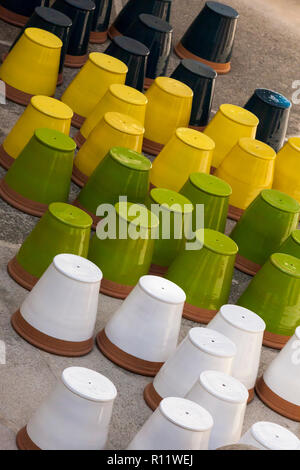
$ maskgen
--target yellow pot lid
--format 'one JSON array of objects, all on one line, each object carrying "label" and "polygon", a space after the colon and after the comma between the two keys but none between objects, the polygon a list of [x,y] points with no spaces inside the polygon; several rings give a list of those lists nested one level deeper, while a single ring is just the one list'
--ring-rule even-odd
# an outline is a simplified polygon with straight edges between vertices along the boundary
[{"label": "yellow pot lid", "polygon": [[155,84],[160,88],[167,93],[174,95],[181,98],[192,98],[193,96],[193,92],[191,88],[185,84],[179,81],[172,78],[166,77],[157,77],[155,80]]},{"label": "yellow pot lid", "polygon": [[63,44],[61,40],[55,35],[45,30],[37,28],[26,28],[24,33],[28,39],[29,39],[37,44],[42,46],[45,47],[53,49],[57,49],[61,48]]},{"label": "yellow pot lid", "polygon": [[119,74],[125,74],[129,71],[127,65],[118,59],[114,57],[104,53],[97,52],[93,52],[89,54],[89,59],[92,63],[98,67],[103,69],[109,72]]},{"label": "yellow pot lid", "polygon": [[127,103],[135,105],[147,105],[148,101],[147,97],[144,94],[137,90],[129,86],[121,84],[112,84],[109,88],[111,94],[121,100]]},{"label": "yellow pot lid", "polygon": [[296,151],[300,152],[300,137],[292,137],[288,139],[289,146],[290,144]]},{"label": "yellow pot lid", "polygon": [[254,114],[247,110],[241,107],[235,105],[229,104],[222,104],[219,109],[222,113],[224,115],[229,119],[239,124],[253,127],[258,125],[259,124],[259,120]]},{"label": "yellow pot lid", "polygon": [[238,143],[239,147],[243,149],[246,152],[250,154],[255,157],[267,160],[272,160],[276,158],[276,153],[274,149],[265,143],[258,140],[247,137],[242,137],[244,138],[240,138]]},{"label": "yellow pot lid", "polygon": [[132,135],[144,135],[145,130],[141,123],[130,116],[123,114],[115,112],[108,112],[104,114],[104,119],[108,125],[121,132]]},{"label": "yellow pot lid", "polygon": [[209,137],[204,134],[203,133],[193,129],[180,127],[176,131],[176,136],[182,141],[186,144],[192,147],[196,148],[200,150],[210,151],[215,148],[215,144],[213,140]]},{"label": "yellow pot lid", "polygon": [[46,96],[40,95],[36,95],[31,98],[31,105],[36,109],[42,113],[54,118],[66,120],[67,119],[72,119],[73,115],[73,111],[69,106],[62,102],[54,98]]},{"label": "yellow pot lid", "polygon": [[158,217],[144,206],[136,203],[127,202],[118,202],[115,206],[116,213],[120,216],[119,217],[134,225],[139,226],[145,229],[149,229],[158,227],[159,223]]}]

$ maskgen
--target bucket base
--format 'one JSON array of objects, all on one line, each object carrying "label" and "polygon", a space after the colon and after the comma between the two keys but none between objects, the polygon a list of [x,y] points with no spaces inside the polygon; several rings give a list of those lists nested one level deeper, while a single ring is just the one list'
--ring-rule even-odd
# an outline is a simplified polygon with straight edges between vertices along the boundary
[{"label": "bucket base", "polygon": [[57,86],[59,86],[63,84],[63,72],[58,75]]},{"label": "bucket base", "polygon": [[79,56],[75,56],[67,54],[65,60],[64,65],[70,68],[79,68],[83,66],[88,59],[88,54],[83,55]]},{"label": "bucket base", "polygon": [[203,132],[205,130],[206,126],[199,126],[189,125],[189,128],[192,129],[196,130],[200,132]]},{"label": "bucket base", "polygon": [[86,138],[82,135],[80,131],[78,131],[74,137],[73,138],[73,139],[75,142],[78,148],[80,149],[86,141]]},{"label": "bucket base", "polygon": [[80,129],[84,122],[86,118],[74,112],[71,123],[73,127]]},{"label": "bucket base", "polygon": [[92,213],[87,209],[76,199],[72,204],[77,207],[79,208],[88,214],[93,220],[92,229],[95,230],[96,230],[98,224],[101,219],[101,217],[99,217]]},{"label": "bucket base", "polygon": [[255,395],[254,390],[254,388],[250,389],[248,391],[249,396],[247,402],[247,404],[251,403],[253,400]]},{"label": "bucket base", "polygon": [[16,26],[21,27],[25,26],[29,19],[30,18],[13,12],[7,9],[2,6],[0,6],[0,19],[1,19],[6,22]]},{"label": "bucket base", "polygon": [[135,286],[131,286],[119,284],[109,280],[103,278],[101,282],[100,292],[105,295],[115,298],[121,299],[125,299],[133,289],[134,287]]},{"label": "bucket base", "polygon": [[156,156],[157,155],[160,153],[164,146],[163,144],[157,143],[146,138],[144,138],[143,141],[143,151],[148,154]]},{"label": "bucket base", "polygon": [[166,267],[154,264],[151,264],[149,272],[150,275],[154,275],[163,277],[167,272],[168,271],[168,267]]},{"label": "bucket base", "polygon": [[48,205],[31,200],[23,196],[15,191],[6,184],[4,177],[0,182],[0,195],[7,203],[23,212],[27,213],[34,216],[41,217],[48,208]]},{"label": "bucket base", "polygon": [[263,341],[263,345],[267,346],[272,348],[281,350],[286,344],[289,340],[291,336],[280,335],[266,331],[264,332]]},{"label": "bucket base", "polygon": [[114,25],[111,25],[109,29],[108,30],[108,35],[110,39],[112,39],[117,36],[121,36],[122,34],[116,29]]},{"label": "bucket base", "polygon": [[14,163],[15,159],[8,154],[5,150],[3,145],[1,145],[0,148],[0,163],[3,168],[7,170],[10,168],[13,163]]},{"label": "bucket base", "polygon": [[41,450],[30,438],[27,432],[27,431],[26,427],[23,427],[17,434],[16,439],[16,443],[19,450]]},{"label": "bucket base", "polygon": [[106,31],[101,32],[97,31],[91,31],[90,36],[89,42],[93,44],[101,44],[105,42],[107,40],[108,32]]},{"label": "bucket base", "polygon": [[25,340],[34,346],[42,350],[56,355],[68,357],[77,357],[87,355],[93,348],[93,337],[86,341],[74,342],[62,340],[46,335],[30,325],[22,316],[19,309],[11,318],[11,323],[16,332]]},{"label": "bucket base", "polygon": [[145,388],[144,391],[143,396],[146,403],[154,412],[159,405],[163,398],[157,393],[153,385],[153,383],[149,383]]},{"label": "bucket base", "polygon": [[266,405],[273,410],[281,415],[298,422],[300,421],[300,407],[294,404],[287,401],[276,394],[268,387],[264,381],[263,376],[257,381],[255,389],[257,394],[262,401]]},{"label": "bucket base", "polygon": [[179,42],[174,48],[176,55],[182,59],[191,59],[196,60],[209,66],[215,70],[218,74],[225,74],[229,73],[231,69],[231,65],[230,62],[224,63],[220,63],[209,61],[198,56],[194,54],[189,51],[183,46],[181,42]]},{"label": "bucket base", "polygon": [[88,181],[88,177],[81,172],[74,164],[73,166],[72,177],[72,181],[76,183],[79,187],[83,187],[86,183]]},{"label": "bucket base", "polygon": [[38,281],[39,279],[36,277],[27,272],[19,263],[16,257],[15,257],[8,263],[7,268],[8,272],[11,277],[20,285],[26,289],[30,291]]},{"label": "bucket base", "polygon": [[214,317],[218,311],[219,310],[212,310],[200,308],[192,305],[188,303],[185,303],[183,311],[183,317],[189,320],[200,323],[204,324],[208,324]]},{"label": "bucket base", "polygon": [[244,209],[241,209],[231,205],[229,205],[228,210],[228,218],[232,219],[233,220],[237,221],[240,219],[244,212]]},{"label": "bucket base", "polygon": [[104,328],[97,336],[97,345],[101,352],[110,360],[114,363],[121,367],[134,373],[146,376],[154,377],[162,366],[164,363],[153,362],[147,361],[136,357],[131,355],[120,349],[110,341],[106,335]]},{"label": "bucket base", "polygon": [[31,99],[34,95],[26,93],[11,86],[5,82],[5,88],[6,98],[16,103],[21,105],[26,106],[29,104]]},{"label": "bucket base", "polygon": [[245,273],[250,275],[255,276],[257,273],[261,268],[261,266],[249,260],[238,254],[237,254],[235,263],[235,267],[239,270]]},{"label": "bucket base", "polygon": [[146,90],[153,84],[154,80],[155,79],[149,78],[145,78],[144,83],[144,89]]}]

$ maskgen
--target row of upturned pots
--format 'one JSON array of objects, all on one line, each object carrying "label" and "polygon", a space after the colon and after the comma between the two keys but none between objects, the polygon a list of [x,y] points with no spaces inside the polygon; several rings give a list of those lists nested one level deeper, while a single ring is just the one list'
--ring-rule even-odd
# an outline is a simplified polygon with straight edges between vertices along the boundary
[{"label": "row of upturned pots", "polygon": [[[9,274],[23,286],[32,290],[12,319],[13,326],[20,335],[35,346],[53,353],[72,357],[86,354],[92,349],[99,291],[126,300],[97,337],[98,348],[113,362],[133,372],[156,377],[143,393],[147,404],[155,411],[129,445],[127,449],[214,449],[238,442],[263,449],[299,448],[299,440],[287,430],[273,423],[256,423],[241,440],[241,431],[246,405],[253,397],[262,343],[282,350],[256,384],[256,390],[261,399],[275,411],[296,421],[300,420],[297,379],[300,310],[299,209],[299,189],[295,167],[299,167],[299,139],[293,137],[283,146],[291,103],[279,93],[258,89],[244,108],[224,104],[208,125],[216,73],[228,73],[237,16],[235,9],[209,1],[175,50],[184,59],[170,78],[156,76],[165,74],[168,56],[161,62],[164,70],[153,67],[153,52],[127,35],[140,33],[145,45],[147,28],[163,36],[171,47],[171,29],[150,14],[157,13],[168,21],[170,2],[155,0],[151,11],[138,11],[137,3],[130,0],[109,32],[116,37],[105,53],[79,54],[74,34],[67,51],[66,40],[48,27],[59,22],[58,14],[43,8],[37,9],[5,59],[0,71],[9,99],[28,106],[0,148],[0,162],[8,171],[0,186],[1,197],[19,209],[42,217],[8,266]],[[69,368],[63,372],[62,381],[17,436],[18,446],[23,449],[104,448],[116,390],[110,381],[96,372],[81,368]],[[172,231],[170,240],[162,239],[161,221],[142,208],[145,234],[156,228],[159,238],[100,240],[95,234],[90,243],[90,229],[98,224],[97,207],[102,203],[116,204],[117,226],[124,225],[126,232],[133,221],[129,214],[132,203],[158,204],[173,214],[171,207],[175,201],[184,217],[186,204],[204,204],[205,229],[196,232],[196,238],[204,248],[187,252]],[[224,305],[228,300],[234,265],[245,272],[256,275],[238,301],[239,306]],[[76,67],[85,64],[58,102],[52,98],[57,82],[61,82],[63,63]],[[182,312],[186,318],[209,324],[209,328],[192,328],[183,342],[177,347]],[[67,204],[71,177],[83,188],[73,206]],[[136,13],[131,32],[121,30],[122,20],[131,10]],[[223,235],[227,214],[239,221],[229,237]],[[74,0],[56,1],[57,9],[64,13],[77,6]],[[79,151],[73,163],[76,144],[68,137],[71,122],[80,129],[75,138]],[[219,27],[228,32],[214,49],[210,48]],[[201,31],[206,36],[205,51],[194,50]],[[153,165],[139,153],[143,150],[157,157]],[[88,1],[90,8],[79,8],[92,19],[93,2]],[[217,28],[198,28],[211,19]],[[130,203],[117,203],[120,195],[127,196]],[[11,21],[7,0],[4,15]],[[101,413],[102,420],[95,423],[92,417]],[[63,420],[58,410],[62,403],[64,408]],[[167,278],[146,275],[149,271]],[[145,85],[150,87],[146,94],[141,93]],[[200,104],[206,103],[199,118]],[[217,176],[209,175],[212,166]],[[74,427],[74,409],[78,420]],[[107,37],[101,32],[100,42]]]},{"label": "row of upturned pots", "polygon": [[[300,449],[300,440],[288,430],[274,423],[258,422],[241,438],[246,405],[253,399],[255,382],[257,395],[273,410],[294,420],[300,421],[299,390],[297,375],[299,363],[299,328],[256,383],[265,324],[258,315],[243,307],[235,305],[223,305],[206,328],[192,327],[181,343],[177,346],[186,295],[182,289],[170,280],[157,276],[146,275],[141,277],[132,291],[96,337],[97,346],[105,356],[119,366],[135,373],[155,377],[144,389],[144,400],[154,412],[130,442],[127,449],[170,449],[211,450],[237,444],[238,448],[251,447],[263,450]],[[61,254],[55,256],[51,264],[12,317],[11,322],[18,334],[35,346],[51,353],[67,356],[79,356],[91,352],[98,307],[99,290],[103,277],[101,270],[92,262],[77,255]],[[19,449],[104,449],[107,445],[109,425],[117,392],[113,383],[101,374],[81,367],[71,367],[64,370],[62,379],[16,436]]]},{"label": "row of upturned pots", "polygon": [[[60,68],[60,75],[62,74],[63,64],[72,67],[81,67],[87,59],[88,46],[89,42],[101,44],[106,41],[108,35],[112,40],[123,37],[135,40],[127,43],[126,52],[136,56],[135,61],[138,68],[144,68],[144,75],[149,83],[156,77],[165,73],[171,52],[173,29],[170,23],[172,0],[131,0],[124,6],[111,26],[108,29],[112,7],[112,0],[54,0],[50,9],[50,0],[1,0],[0,9],[0,18],[17,26],[28,27],[40,27],[57,35],[62,40],[62,58]],[[212,67],[219,73],[228,73],[230,69],[230,64],[238,17],[238,12],[229,6],[217,2],[207,1],[204,6],[175,48],[176,54],[182,58],[191,58]]]},{"label": "row of upturned pots", "polygon": [[[36,8],[32,16],[15,40],[8,54],[4,54],[5,63],[0,70],[0,77],[6,84],[7,97],[21,104],[28,104],[32,95],[41,95],[53,96],[57,84],[62,84],[63,74],[62,67],[65,62],[74,67],[83,65],[90,60],[93,66],[89,65],[66,98],[71,100],[71,106],[74,112],[73,124],[79,127],[96,105],[103,93],[101,83],[103,79],[103,71],[97,69],[105,68],[113,74],[118,83],[124,83],[140,91],[149,86],[157,76],[165,76],[171,49],[171,27],[164,19],[169,19],[171,2],[164,0],[131,0],[127,3],[110,30],[112,36],[117,35],[105,53],[123,62],[114,61],[102,63],[100,56],[91,58],[87,53],[87,43],[80,28],[89,24],[88,20],[83,21],[84,15],[91,13],[88,8],[94,3],[90,0],[57,0],[51,9],[44,6]],[[230,60],[238,15],[236,11],[224,4],[208,1],[191,27],[175,50],[184,59],[174,71],[171,77],[182,82],[191,88],[194,93],[190,118],[188,124],[194,128],[201,130],[208,124],[213,100],[217,73],[224,73],[223,66],[229,70]],[[281,148],[284,140],[291,103],[283,96],[273,91],[261,89],[256,91],[244,107],[257,115],[260,121],[257,130],[257,139],[268,144],[277,151]],[[154,134],[147,137],[149,151],[157,153],[171,135]],[[101,19],[106,21],[111,9],[110,1],[100,0],[97,4],[96,13]],[[77,40],[81,40],[80,47],[85,47],[85,54],[73,55],[78,48]],[[68,34],[72,20],[65,16],[66,13],[80,24],[71,28],[71,39]],[[79,99],[72,94],[76,85],[81,92]],[[181,91],[174,85],[167,90],[176,94]],[[14,0],[11,6],[12,10],[18,6],[21,2]],[[11,0],[6,0],[4,5],[7,9]],[[182,53],[182,46],[191,53]],[[86,135],[92,128],[83,128]],[[196,53],[195,46],[203,50]],[[181,126],[180,117],[176,127]],[[166,102],[166,108],[173,104]],[[174,109],[179,103],[173,102]],[[33,7],[40,1],[35,1]]]},{"label": "row of upturned pots", "polygon": [[[42,95],[32,97],[28,106],[0,147],[0,164],[7,170],[21,153],[24,161],[24,153],[29,153],[27,145],[37,128],[55,129],[69,135],[71,121],[74,126],[81,121],[82,125],[74,138],[79,150],[75,158],[72,173],[73,180],[80,186],[98,179],[103,160],[111,148],[117,146],[125,147],[136,152],[159,153],[152,167],[146,164],[142,156],[131,157],[133,169],[144,172],[144,181],[151,170],[150,181],[153,186],[179,191],[193,172],[213,173],[230,185],[224,185],[223,189],[215,190],[216,195],[224,198],[225,206],[229,200],[228,216],[238,221],[244,211],[261,191],[272,187],[300,200],[300,191],[296,171],[299,167],[300,139],[293,136],[285,143],[276,156],[275,149],[254,138],[259,118],[246,109],[224,103],[202,133],[188,127],[193,91],[183,83],[168,77],[158,77],[145,94],[120,83],[109,83],[117,81],[116,74],[98,67],[102,81],[101,99],[95,98],[92,87],[85,87],[94,60],[99,62],[105,67],[116,59],[100,53],[92,53],[89,60],[64,93],[61,101]],[[50,189],[48,194],[33,194],[25,187],[20,191],[24,197],[42,205],[36,209],[38,216],[45,210],[45,204],[58,200],[66,201],[68,197],[70,176],[67,164],[64,169],[65,174],[55,195]],[[70,161],[76,145],[61,138],[53,151],[68,152]],[[129,194],[134,202],[141,202],[145,185],[139,194]],[[90,203],[87,208],[94,216],[97,205]],[[46,169],[36,168],[35,172],[43,172],[46,178]],[[175,89],[178,95],[186,93],[185,98],[173,94]],[[213,185],[220,184],[215,177]],[[79,112],[89,115],[85,119]],[[270,99],[275,93],[269,92]]]},{"label": "row of upturned pots", "polygon": [[[28,49],[32,61],[38,56],[38,47],[42,48],[42,57],[56,49],[45,47],[51,33],[35,28],[27,28],[9,54],[0,68],[0,76],[5,81],[7,97],[18,102],[29,103],[24,113],[0,147],[0,163],[8,169],[29,141],[36,127],[47,127],[57,129],[68,135],[71,121],[74,126],[80,128],[74,138],[79,150],[76,156],[72,173],[73,180],[82,187],[86,183],[112,146],[122,146],[138,152],[142,150],[153,155],[159,154],[154,163],[150,180],[152,185],[179,191],[193,172],[213,172],[232,187],[229,202],[228,216],[237,220],[262,189],[272,187],[287,193],[296,199],[300,200],[296,169],[299,168],[299,138],[293,137],[284,143],[291,103],[280,94],[266,89],[257,89],[244,108],[224,103],[207,125],[210,108],[206,110],[206,126],[191,126],[191,116],[196,102],[197,111],[204,98],[197,83],[192,91],[192,79],[198,73],[183,60],[172,75],[183,80],[184,72],[186,84],[176,79],[161,76],[156,78],[145,94],[124,84],[130,68],[118,58],[102,53],[91,53],[86,63],[62,95],[60,103],[47,96],[52,93],[47,88],[51,80],[55,86],[57,77],[47,72],[47,81],[40,69],[41,65],[38,60],[33,67],[28,67],[24,51]],[[20,85],[26,82],[22,68],[35,72],[36,79],[41,82],[40,95],[34,96],[21,90]],[[60,194],[46,197],[48,203],[54,200],[66,200],[68,190],[65,186]],[[89,211],[93,214],[95,210],[90,203]],[[34,81],[32,77],[28,77],[31,86]],[[8,84],[12,76],[16,82]],[[48,59],[47,68],[52,63]],[[41,213],[41,207],[36,210]],[[203,133],[196,132],[202,129]]]}]

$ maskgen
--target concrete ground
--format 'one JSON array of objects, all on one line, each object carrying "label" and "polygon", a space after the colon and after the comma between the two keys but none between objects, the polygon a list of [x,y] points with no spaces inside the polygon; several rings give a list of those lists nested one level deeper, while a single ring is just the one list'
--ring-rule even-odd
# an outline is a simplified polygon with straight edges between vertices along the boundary
[{"label": "concrete ground", "polygon": [[[10,324],[10,318],[28,293],[8,276],[6,269],[7,264],[17,251],[19,246],[35,225],[38,219],[22,213],[0,200],[0,338],[6,343],[6,365],[0,365],[0,449],[15,449],[15,433],[26,424],[31,414],[52,389],[64,368],[73,365],[84,366],[100,372],[113,381],[118,390],[110,430],[110,448],[123,450],[151,413],[143,399],[143,390],[149,379],[123,370],[110,362],[96,348],[86,357],[74,359],[54,356],[34,348],[15,333]],[[291,99],[294,91],[291,84],[300,77],[298,69],[300,32],[298,27],[300,23],[300,6],[297,0],[226,0],[239,11],[240,15],[230,75],[218,77],[214,105],[215,111],[221,103],[227,102],[243,106],[256,87],[267,87],[281,92]],[[174,41],[178,41],[188,26],[204,4],[204,0],[173,0],[172,23],[174,27]],[[300,437],[300,425],[279,415],[264,406],[256,396],[247,409],[244,425],[244,432],[257,420],[268,420],[284,425]],[[0,143],[4,138],[25,108],[8,101],[6,105],[0,105]],[[101,295],[96,330],[100,330],[122,301]],[[5,52],[19,30],[0,21],[0,55]],[[250,277],[235,270],[230,302],[235,303],[248,284]],[[288,135],[300,135],[300,106],[293,105]],[[275,350],[263,347],[260,374],[277,354]],[[65,84],[56,90],[58,99],[77,71],[65,69]],[[181,333],[181,339],[194,324],[183,319]],[[173,70],[180,60],[173,54],[170,62],[169,73]],[[125,1],[114,0],[113,17]],[[92,46],[91,50],[104,51],[106,44],[102,46]],[[71,201],[79,190],[72,185]],[[228,232],[234,223],[228,221]],[[0,178],[6,173],[0,168]]]}]

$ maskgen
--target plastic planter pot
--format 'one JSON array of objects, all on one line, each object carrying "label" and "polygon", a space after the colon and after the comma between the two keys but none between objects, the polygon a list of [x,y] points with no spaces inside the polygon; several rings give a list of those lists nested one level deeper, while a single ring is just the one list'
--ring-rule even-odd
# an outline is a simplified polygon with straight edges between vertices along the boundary
[{"label": "plastic planter pot", "polygon": [[248,397],[248,392],[245,386],[235,378],[222,372],[214,370],[207,370],[202,372],[195,384],[186,396],[186,398],[200,405],[210,413],[213,419],[214,425],[210,437],[208,450],[214,450],[222,446],[237,443],[241,436],[242,429],[246,408]]},{"label": "plastic planter pot", "polygon": [[75,136],[74,139],[80,149],[92,131],[101,120],[106,112],[117,112],[131,116],[144,125],[145,119],[146,108],[148,101],[144,94],[133,88],[126,85],[118,84],[111,84],[106,92],[85,120],[82,126]]},{"label": "plastic planter pot", "polygon": [[185,84],[171,78],[165,77],[157,77],[154,81],[150,88],[147,90],[146,95],[148,102],[146,113],[145,126],[146,130],[143,147],[144,151],[152,155],[158,155],[166,143],[171,139],[177,128],[182,127],[188,127],[191,112],[193,96],[193,91]]},{"label": "plastic planter pot", "polygon": [[5,169],[9,168],[31,139],[36,129],[41,128],[55,129],[69,136],[71,121],[73,114],[72,110],[68,106],[53,98],[42,96],[34,96],[27,107],[3,142],[0,148],[0,163]]},{"label": "plastic planter pot", "polygon": [[196,231],[196,241],[200,244],[198,249],[182,251],[173,262],[167,271],[166,278],[178,284],[186,293],[187,297],[183,316],[187,319],[202,323],[208,323],[218,311],[222,305],[228,302],[233,274],[234,268],[235,258],[238,251],[238,247],[235,242],[225,235],[214,230],[208,229],[200,229]]},{"label": "plastic planter pot", "polygon": [[217,74],[214,69],[206,65],[192,59],[183,59],[172,74],[171,77],[188,85],[193,90],[194,95],[190,120],[189,125],[190,127],[200,131],[204,130],[209,120],[214,95],[215,85],[215,81]]},{"label": "plastic planter pot", "polygon": [[124,202],[120,202],[115,205],[115,211],[111,216],[115,215],[116,226],[115,231],[111,236],[106,234],[106,220],[104,219],[97,225],[97,232],[91,240],[88,258],[101,268],[104,277],[101,284],[101,292],[112,297],[124,299],[132,290],[137,283],[140,277],[148,273],[150,267],[154,245],[154,238],[158,225],[158,218],[144,207],[137,204]]},{"label": "plastic planter pot", "polygon": [[222,333],[233,341],[237,348],[237,354],[234,360],[231,375],[240,381],[247,389],[249,394],[248,403],[254,399],[254,388],[257,377],[260,360],[264,330],[266,325],[260,317],[251,311],[242,307],[234,305],[223,305],[218,313],[208,325],[211,328]]},{"label": "plastic planter pot", "polygon": [[176,191],[180,190],[192,172],[198,172],[209,173],[212,159],[213,152],[215,145],[212,139],[195,130],[181,127],[177,129],[171,138],[154,161],[151,173],[151,181],[152,185],[162,188],[170,189]]},{"label": "plastic planter pot", "polygon": [[63,69],[65,57],[67,51],[72,23],[71,19],[62,13],[58,11],[51,8],[43,7],[36,7],[31,17],[15,40],[13,44],[10,49],[11,50],[22,35],[26,28],[33,27],[48,31],[54,34],[60,38],[63,44],[61,51],[59,71],[57,85],[62,84],[63,80]]},{"label": "plastic planter pot", "polygon": [[57,36],[47,31],[36,28],[27,28],[21,37],[7,56],[0,68],[0,77],[6,85],[6,97],[10,100],[23,105],[27,105],[33,95],[38,95],[53,96],[55,92],[58,78],[61,51],[63,43]]},{"label": "plastic planter pot", "polygon": [[199,204],[203,204],[204,208],[204,222],[205,228],[213,229],[224,233],[225,229],[230,196],[232,191],[229,184],[215,176],[197,172],[190,174],[189,178],[179,192],[189,199],[194,206],[194,210],[192,214],[193,222],[193,230],[200,228],[196,226],[196,206]]},{"label": "plastic planter pot", "polygon": [[182,312],[186,294],[175,284],[160,277],[147,275],[140,278],[138,283],[101,332],[97,335],[97,344],[102,353],[119,366],[138,374],[154,377],[162,365],[176,350],[181,323]]},{"label": "plastic planter pot", "polygon": [[275,423],[262,421],[254,424],[251,427],[242,437],[239,442],[243,445],[247,445],[255,447],[258,450],[299,450],[300,442],[296,435],[294,434],[286,428]]},{"label": "plastic planter pot", "polygon": [[130,149],[140,153],[142,149],[142,145],[144,132],[144,127],[135,119],[129,116],[115,112],[107,112],[98,124],[90,134],[88,138],[75,157],[73,171],[73,181],[81,187],[85,184],[90,176],[112,147],[118,146]]},{"label": "plastic planter pot", "polygon": [[263,375],[258,381],[256,385],[256,391],[258,395],[264,403],[278,413],[295,421],[300,421],[300,387],[297,379],[299,366],[300,327],[297,327],[292,337],[271,363],[265,371]]},{"label": "plastic planter pot", "polygon": [[0,182],[0,193],[1,197],[14,207],[32,215],[40,216],[47,210],[48,206],[51,202],[67,202],[69,193],[72,172],[74,152],[76,147],[75,142],[69,137],[59,131],[48,129],[37,129],[29,142],[14,163],[4,178]]},{"label": "plastic planter pot", "polygon": [[93,43],[100,44],[104,43],[107,39],[107,32],[111,14],[112,6],[112,0],[95,0],[96,9],[95,10],[92,25],[90,37],[90,42]]},{"label": "plastic planter pot", "polygon": [[258,119],[255,115],[244,109],[238,106],[229,104],[222,104],[217,112],[207,126],[204,131],[205,134],[212,138],[216,146],[213,156],[212,164],[214,168],[218,167],[229,152],[237,143],[241,137],[246,137],[255,138]]},{"label": "plastic planter pot", "polygon": [[126,85],[131,86],[142,92],[144,88],[144,83],[146,71],[148,57],[150,53],[149,49],[142,43],[126,36],[120,36],[113,38],[112,42],[105,51],[105,53],[117,58],[125,63],[128,67],[128,72],[126,78]]},{"label": "plastic planter pot", "polygon": [[70,254],[60,254],[55,257],[52,263],[32,290],[28,295],[18,311],[12,317],[11,322],[17,333],[30,343],[39,348],[54,354],[72,357],[82,356],[90,352],[93,347],[93,337],[97,313],[100,284],[102,274],[99,268],[84,258]]},{"label": "plastic planter pot", "polygon": [[264,265],[257,275],[253,279],[238,301],[238,305],[248,308],[258,314],[266,322],[266,329],[264,336],[263,344],[272,348],[281,349],[293,334],[297,326],[300,325],[300,260],[290,255],[282,253],[274,253]]},{"label": "plastic planter pot", "polygon": [[268,144],[277,152],[280,150],[284,142],[287,129],[291,105],[290,101],[282,95],[274,91],[266,89],[256,89],[252,96],[245,105],[245,109],[247,109],[256,115],[259,119],[259,123],[256,136],[258,140],[262,141]]},{"label": "plastic planter pot", "polygon": [[61,98],[62,102],[70,106],[74,112],[72,123],[75,127],[80,128],[86,118],[92,111],[112,83],[117,83],[124,84],[127,71],[127,66],[119,60],[105,54],[97,52],[90,53],[87,61],[83,67],[75,77],[64,93]]},{"label": "plastic planter pot", "polygon": [[109,379],[95,371],[81,367],[69,367],[63,371],[61,379],[53,390],[34,413],[25,427],[21,429],[17,435],[17,445],[20,450],[102,450],[106,448],[114,400],[118,394],[114,385]]},{"label": "plastic planter pot", "polygon": [[251,275],[255,275],[266,261],[272,253],[276,252],[292,231],[297,228],[299,218],[300,204],[295,200],[289,196],[277,190],[266,189],[261,192],[245,211],[229,236],[239,245],[239,253],[236,260],[236,267],[240,270]]},{"label": "plastic planter pot", "polygon": [[294,230],[278,249],[277,252],[290,254],[291,255],[296,257],[300,259],[300,230]]},{"label": "plastic planter pot", "polygon": [[151,274],[163,275],[167,272],[168,267],[184,247],[186,240],[185,236],[192,222],[192,215],[193,207],[190,201],[185,197],[172,190],[157,188],[153,188],[150,193],[147,203],[147,208],[158,215],[159,219],[159,230],[158,237],[155,241],[154,250],[151,267]]},{"label": "plastic planter pot", "polygon": [[74,68],[79,68],[85,63],[88,58],[88,46],[95,8],[95,3],[90,0],[56,0],[52,6],[55,9],[70,17],[72,21],[72,26],[70,34],[70,38],[65,61],[66,66]]},{"label": "plastic planter pot", "polygon": [[129,0],[118,15],[114,22],[109,29],[108,33],[111,38],[120,35],[124,35],[129,26],[135,22],[138,18],[141,13],[145,13],[154,15],[168,22],[170,19],[172,0]]},{"label": "plastic planter pot", "polygon": [[4,21],[8,23],[12,24],[16,26],[23,27],[26,23],[31,15],[33,14],[35,7],[41,6],[49,6],[49,0],[26,0],[26,3],[22,0],[2,0],[0,7],[0,18]]},{"label": "plastic planter pot", "polygon": [[240,139],[223,160],[215,173],[220,178],[229,183],[232,189],[228,214],[228,217],[238,221],[244,211],[263,189],[267,189],[272,187],[275,163],[276,153],[271,147],[264,143],[254,139],[245,137]]},{"label": "plastic planter pot", "polygon": [[93,227],[95,230],[100,219],[96,214],[98,206],[102,204],[111,204],[115,205],[119,200],[119,196],[127,196],[128,201],[144,204],[149,191],[149,182],[151,163],[146,157],[134,151],[120,147],[112,147],[106,156],[95,169],[88,181],[78,196],[74,204],[89,213],[93,219]]},{"label": "plastic planter pot", "polygon": [[291,137],[277,154],[274,177],[273,188],[284,192],[295,198],[300,203],[300,184],[297,176],[300,170],[300,137]]},{"label": "plastic planter pot", "polygon": [[205,5],[175,48],[176,54],[181,58],[188,58],[197,60],[206,64],[212,67],[220,74],[225,74],[229,72],[231,68],[231,58],[235,36],[237,22],[239,15],[237,11],[229,6],[219,2],[207,1]]},{"label": "plastic planter pot", "polygon": [[201,328],[197,327],[190,329],[184,340],[180,343],[175,352],[163,365],[152,383],[148,384],[144,390],[144,398],[149,407],[153,410],[156,409],[162,399],[169,396],[185,397],[195,383],[202,371],[207,370],[218,370],[230,374],[233,362],[236,352],[236,347],[232,341],[219,332],[206,328]]},{"label": "plastic planter pot", "polygon": [[183,398],[173,397],[168,397],[161,401],[160,405],[145,423],[130,443],[126,450],[207,450],[211,430],[213,426],[213,420],[208,411],[191,401]]},{"label": "plastic planter pot", "polygon": [[23,243],[16,256],[8,263],[8,271],[11,277],[18,283],[30,291],[49,266],[56,255],[62,253],[69,253],[87,257],[92,220],[90,216],[80,209],[65,203],[51,203],[43,216]]},{"label": "plastic planter pot", "polygon": [[144,84],[145,88],[148,88],[152,83],[155,78],[162,75],[166,75],[168,65],[171,52],[173,28],[169,23],[153,15],[142,13],[135,22],[128,26],[128,30],[125,32],[126,36],[131,37],[148,47],[150,53],[147,61],[146,76]]}]

